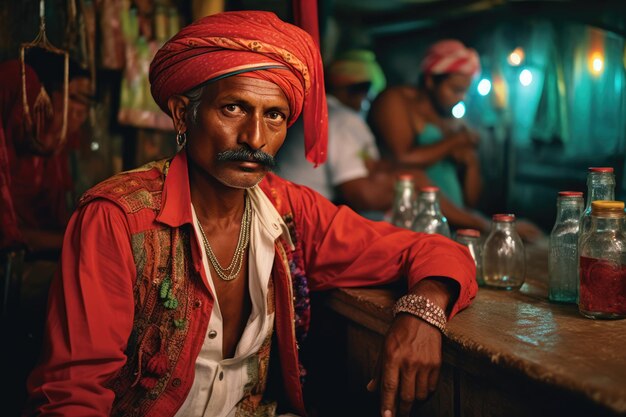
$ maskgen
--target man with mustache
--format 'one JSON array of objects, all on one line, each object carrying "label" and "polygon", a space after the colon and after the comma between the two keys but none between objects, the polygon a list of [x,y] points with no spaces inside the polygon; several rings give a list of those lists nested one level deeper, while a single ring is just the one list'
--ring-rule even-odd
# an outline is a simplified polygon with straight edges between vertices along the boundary
[{"label": "man with mustache", "polygon": [[410,294],[400,299],[382,356],[382,371],[369,386],[381,386],[381,412],[386,416],[408,414],[414,398],[423,399],[435,388],[441,359],[441,332],[447,319],[469,304],[476,291],[474,263],[466,249],[445,238],[417,234],[385,224],[367,221],[346,207],[337,207],[308,188],[292,184],[269,172],[272,160],[285,139],[286,130],[303,112],[306,156],[316,165],[324,162],[326,149],[326,112],[320,54],[310,35],[267,12],[247,11],[210,15],[179,31],[156,55],[149,71],[153,98],[172,117],[181,151],[175,156],[114,177],[87,191],[67,230],[61,270],[51,290],[46,346],[42,363],[29,378],[30,406],[38,414],[106,416],[274,416],[285,412],[306,416],[298,351],[309,326],[309,291],[340,287],[384,284],[406,276]]}]

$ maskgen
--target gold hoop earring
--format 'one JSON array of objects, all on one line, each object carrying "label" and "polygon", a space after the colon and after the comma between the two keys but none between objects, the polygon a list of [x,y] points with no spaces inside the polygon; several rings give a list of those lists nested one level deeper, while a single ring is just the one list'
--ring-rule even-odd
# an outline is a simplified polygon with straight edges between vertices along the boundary
[{"label": "gold hoop earring", "polygon": [[186,143],[187,139],[186,132],[181,132],[179,131],[176,136],[176,142],[179,147],[184,147]]}]

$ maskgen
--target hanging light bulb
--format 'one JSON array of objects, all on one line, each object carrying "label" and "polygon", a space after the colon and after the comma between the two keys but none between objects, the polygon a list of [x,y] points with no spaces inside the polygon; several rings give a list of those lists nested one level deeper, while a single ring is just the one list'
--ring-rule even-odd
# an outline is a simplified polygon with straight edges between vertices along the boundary
[{"label": "hanging light bulb", "polygon": [[486,96],[491,90],[491,83],[489,79],[483,78],[478,84],[477,89],[478,93],[482,96]]},{"label": "hanging light bulb", "polygon": [[525,55],[523,48],[519,47],[517,47],[511,52],[507,58],[508,63],[513,66],[518,66],[524,61]]},{"label": "hanging light bulb", "polygon": [[525,69],[520,72],[519,79],[520,83],[525,87],[530,85],[531,84],[533,80],[533,76],[531,71],[527,69]]},{"label": "hanging light bulb", "polygon": [[465,105],[463,101],[462,101],[458,103],[452,108],[452,114],[455,118],[459,119],[463,117],[466,113],[466,109]]},{"label": "hanging light bulb", "polygon": [[604,58],[600,52],[593,52],[589,58],[590,62],[589,61],[590,68],[590,72],[595,75],[599,75],[603,72],[604,66]]}]

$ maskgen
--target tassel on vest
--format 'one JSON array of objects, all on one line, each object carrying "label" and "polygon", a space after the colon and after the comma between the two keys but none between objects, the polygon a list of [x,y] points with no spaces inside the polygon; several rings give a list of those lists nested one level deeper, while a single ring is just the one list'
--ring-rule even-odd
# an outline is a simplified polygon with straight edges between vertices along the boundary
[{"label": "tassel on vest", "polygon": [[[169,370],[169,360],[167,355],[166,342],[163,334],[163,330],[154,326],[151,331],[147,330],[139,346],[138,365],[138,369],[136,373],[136,378],[131,386],[139,385],[147,391],[154,389],[160,378],[166,375]],[[158,350],[154,353],[147,352],[148,345],[155,332],[158,339]],[[150,356],[145,360],[144,355]],[[141,366],[145,363],[145,367]]]}]

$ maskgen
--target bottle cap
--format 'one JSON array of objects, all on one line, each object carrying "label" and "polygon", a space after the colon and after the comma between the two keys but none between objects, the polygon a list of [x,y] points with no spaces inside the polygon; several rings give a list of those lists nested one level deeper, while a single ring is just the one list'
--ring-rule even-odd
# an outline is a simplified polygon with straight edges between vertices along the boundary
[{"label": "bottle cap", "polygon": [[420,192],[437,192],[439,191],[439,187],[433,186],[428,186],[420,188]]},{"label": "bottle cap", "polygon": [[401,174],[398,176],[398,180],[402,181],[406,181],[408,180],[412,181],[414,178],[412,174],[408,174],[404,173],[406,174]]},{"label": "bottle cap", "polygon": [[480,231],[479,231],[475,229],[460,229],[456,232],[458,236],[479,237],[480,237]]},{"label": "bottle cap", "polygon": [[582,192],[572,191],[561,191],[557,193],[559,197],[582,197],[583,195],[583,193]]},{"label": "bottle cap", "polygon": [[495,214],[492,216],[492,220],[496,222],[511,222],[515,221],[515,215],[513,214]]},{"label": "bottle cap", "polygon": [[613,173],[614,171],[615,170],[611,167],[589,167],[588,170],[590,172],[608,172]]},{"label": "bottle cap", "polygon": [[624,212],[624,202],[619,201],[597,200],[592,202],[592,215],[604,217],[623,217],[625,213]]}]

